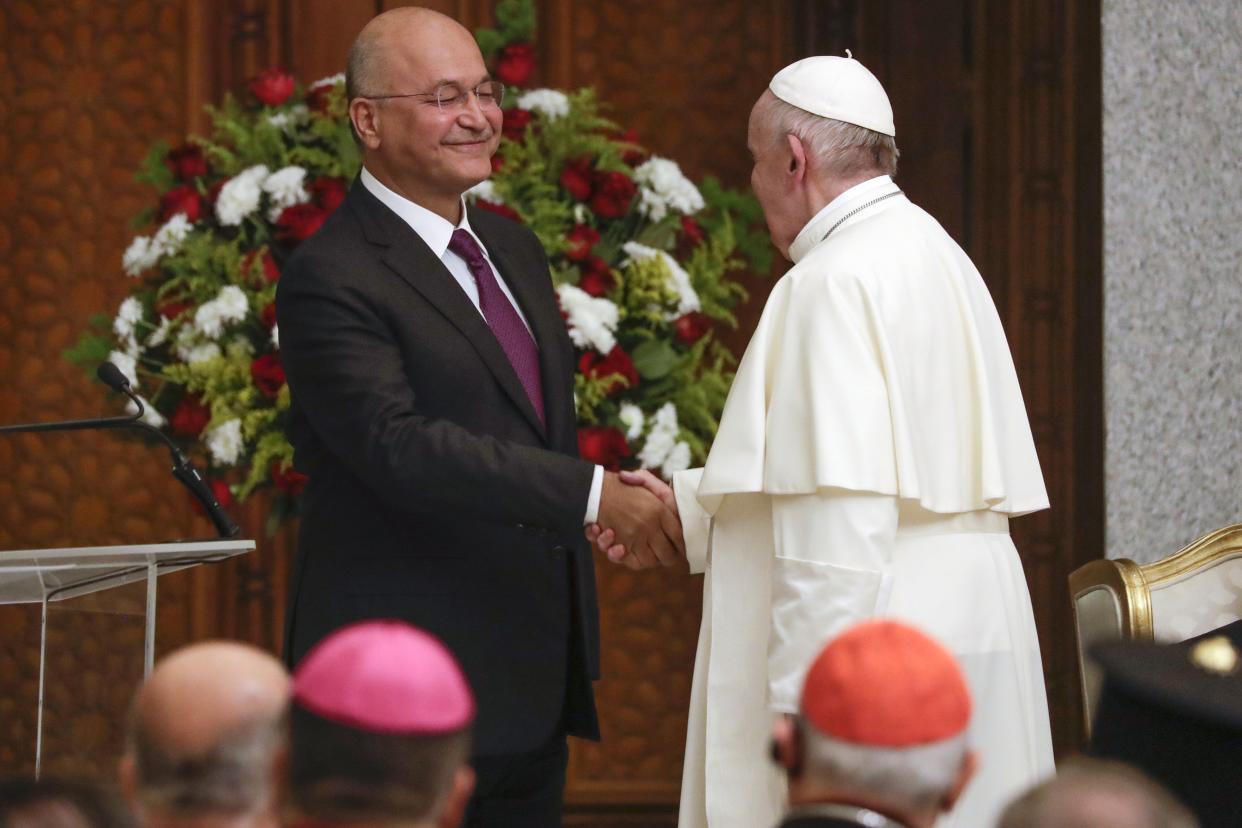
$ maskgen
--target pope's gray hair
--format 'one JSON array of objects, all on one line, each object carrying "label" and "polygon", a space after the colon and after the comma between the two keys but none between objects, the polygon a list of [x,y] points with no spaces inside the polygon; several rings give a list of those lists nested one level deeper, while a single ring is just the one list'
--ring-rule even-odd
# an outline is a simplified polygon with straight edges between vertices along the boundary
[{"label": "pope's gray hair", "polygon": [[826,736],[801,721],[799,727],[803,749],[803,772],[807,778],[868,795],[876,800],[906,811],[921,812],[937,806],[954,785],[967,754],[968,744],[964,733],[938,742],[910,747],[892,748],[853,744]]},{"label": "pope's gray hair", "polygon": [[769,92],[767,96],[767,119],[776,140],[783,140],[785,135],[793,135],[803,143],[822,171],[833,178],[854,178],[867,172],[895,176],[899,154],[894,137],[852,124],[814,114],[785,102]]}]

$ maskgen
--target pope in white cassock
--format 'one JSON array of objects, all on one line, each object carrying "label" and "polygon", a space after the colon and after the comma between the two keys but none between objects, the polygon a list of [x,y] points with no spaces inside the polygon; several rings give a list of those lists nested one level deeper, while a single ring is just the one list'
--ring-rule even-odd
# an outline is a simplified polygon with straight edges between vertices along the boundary
[{"label": "pope in white cassock", "polygon": [[[676,474],[672,491],[645,471],[626,478],[657,491],[680,512],[692,572],[706,572],[702,623],[695,664],[680,809],[681,828],[750,828],[775,824],[784,805],[784,782],[766,755],[773,713],[794,712],[804,672],[825,641],[864,618],[889,615],[910,622],[939,639],[957,656],[969,681],[976,709],[967,736],[980,757],[979,773],[943,825],[987,826],[1010,798],[1054,770],[1040,653],[1028,590],[1009,530],[1009,518],[1049,507],[1015,370],[995,306],[976,268],[936,220],[910,201],[893,181],[897,154],[891,105],[879,81],[856,60],[813,56],[779,71],[752,110],[747,143],[755,160],[751,183],[764,210],[773,243],[794,265],[775,286],[739,367],[706,466]],[[626,558],[606,531],[595,539],[614,561]]]}]

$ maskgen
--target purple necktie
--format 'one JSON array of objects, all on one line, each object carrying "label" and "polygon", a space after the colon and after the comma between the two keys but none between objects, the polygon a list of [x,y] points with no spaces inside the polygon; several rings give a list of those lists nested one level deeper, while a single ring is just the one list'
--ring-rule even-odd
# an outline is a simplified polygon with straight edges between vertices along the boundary
[{"label": "purple necktie", "polygon": [[501,289],[483,251],[468,231],[459,228],[454,231],[449,243],[449,249],[464,260],[475,280],[478,288],[480,309],[489,327],[507,356],[535,410],[541,423],[545,422],[538,348],[516,309]]}]

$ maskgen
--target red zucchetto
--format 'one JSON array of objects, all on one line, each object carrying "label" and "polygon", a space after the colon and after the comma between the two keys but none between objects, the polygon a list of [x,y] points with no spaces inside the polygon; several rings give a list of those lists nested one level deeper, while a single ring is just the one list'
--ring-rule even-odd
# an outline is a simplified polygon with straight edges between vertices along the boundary
[{"label": "red zucchetto", "polygon": [[938,742],[960,734],[969,723],[971,711],[970,694],[961,671],[952,655],[941,645],[909,625],[888,621],[865,622],[846,631],[826,646],[807,671],[801,699],[801,713],[806,721],[825,736],[851,743],[879,747],[910,747]]},{"label": "red zucchetto", "polygon": [[475,714],[474,696],[454,657],[435,637],[406,623],[394,620],[373,620],[352,624],[333,633],[314,647],[299,664],[293,674],[293,702],[323,719],[368,732],[397,735],[438,735],[458,731],[470,724]]}]

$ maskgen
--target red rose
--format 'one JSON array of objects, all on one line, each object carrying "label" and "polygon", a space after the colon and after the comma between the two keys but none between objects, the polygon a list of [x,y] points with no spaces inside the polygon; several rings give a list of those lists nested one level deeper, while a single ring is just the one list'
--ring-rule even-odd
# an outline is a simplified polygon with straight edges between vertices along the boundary
[{"label": "red rose", "polygon": [[274,461],[271,467],[271,476],[276,488],[292,496],[300,495],[309,479],[307,475],[297,472],[291,464],[285,465],[280,461]]},{"label": "red rose", "polygon": [[277,323],[276,308],[274,303],[270,303],[263,308],[260,314],[260,320],[264,327],[270,331]]},{"label": "red rose", "polygon": [[608,265],[603,259],[597,256],[590,256],[581,266],[583,271],[579,283],[579,287],[589,294],[596,297],[602,296],[615,287],[615,277]]},{"label": "red rose", "polygon": [[594,192],[590,202],[591,209],[598,215],[604,218],[618,218],[626,214],[636,193],[636,187],[633,181],[623,173],[612,171],[596,171],[593,175]]},{"label": "red rose", "polygon": [[515,86],[525,86],[533,73],[536,65],[534,49],[531,43],[515,43],[504,47],[499,54],[496,64],[496,76],[503,84]]},{"label": "red rose", "polygon": [[611,395],[625,389],[635,387],[639,381],[639,377],[631,357],[619,346],[615,346],[606,357],[600,358],[593,352],[584,353],[579,359],[578,372],[590,379],[611,379],[604,388],[604,394]]},{"label": "red rose", "polygon": [[165,157],[165,164],[175,177],[184,182],[190,181],[194,178],[207,175],[208,171],[207,163],[204,155],[198,146],[187,143],[171,150]]},{"label": "red rose", "polygon": [[587,225],[578,224],[573,227],[567,235],[567,240],[570,244],[566,252],[567,257],[574,261],[582,261],[589,256],[594,245],[600,241],[600,235],[598,231]]},{"label": "red rose", "polygon": [[156,312],[161,316],[170,320],[174,320],[192,306],[189,302],[166,298],[156,303],[155,308]]},{"label": "red rose", "polygon": [[201,397],[193,394],[184,396],[176,410],[169,419],[170,428],[175,435],[191,439],[197,439],[211,418],[211,410],[202,404]]},{"label": "red rose", "polygon": [[560,183],[570,194],[575,200],[584,201],[591,196],[592,189],[592,179],[589,158],[579,158],[567,163],[560,177]]},{"label": "red rose", "polygon": [[285,383],[285,373],[278,353],[268,353],[260,356],[253,361],[250,370],[252,379],[259,391],[269,398],[275,398]]},{"label": "red rose", "polygon": [[250,81],[249,89],[261,103],[271,107],[277,106],[285,102],[294,93],[294,80],[293,75],[281,68],[271,68],[262,72]]},{"label": "red rose", "polygon": [[330,114],[331,94],[335,88],[336,83],[322,83],[311,87],[307,91],[306,104],[309,110],[324,115]]},{"label": "red rose", "polygon": [[346,184],[343,178],[322,176],[315,179],[311,182],[310,191],[314,202],[327,213],[331,213],[337,209],[346,197]]},{"label": "red rose", "polygon": [[504,156],[499,153],[495,153],[490,160],[493,173],[498,172],[501,170],[504,164]]},{"label": "red rose", "polygon": [[183,213],[189,222],[197,222],[202,212],[202,200],[196,189],[191,185],[181,185],[165,193],[160,200],[158,216],[161,222],[165,222],[177,213]]},{"label": "red rose", "polygon": [[706,239],[706,233],[698,222],[690,216],[681,216],[681,228],[677,235],[677,244],[678,250],[689,250],[701,244]]},{"label": "red rose", "polygon": [[293,205],[284,209],[276,221],[277,235],[283,242],[296,244],[304,241],[316,232],[328,217],[328,213],[316,204],[311,203]]},{"label": "red rose", "polygon": [[521,141],[524,137],[526,128],[533,118],[531,111],[518,108],[504,110],[502,132],[505,137],[513,141]]},{"label": "red rose", "polygon": [[647,158],[646,152],[641,149],[636,131],[631,128],[613,136],[616,141],[634,146],[623,148],[622,153],[622,160],[627,164],[633,167],[643,163]]},{"label": "red rose", "polygon": [[519,213],[509,206],[481,199],[477,199],[474,205],[478,208],[492,212],[519,223],[524,223]]},{"label": "red rose", "polygon": [[687,346],[691,346],[708,333],[712,327],[711,319],[701,312],[690,312],[674,320],[675,335],[678,340]]},{"label": "red rose", "polygon": [[241,263],[240,270],[243,277],[250,276],[253,272],[256,257],[261,257],[262,272],[263,278],[268,284],[278,282],[280,275],[280,270],[267,247],[259,251],[252,251],[246,254]]},{"label": "red rose", "polygon": [[590,426],[577,428],[579,453],[582,458],[602,466],[611,471],[618,471],[620,467],[620,459],[630,456],[630,449],[623,432],[613,427],[605,426]]}]

